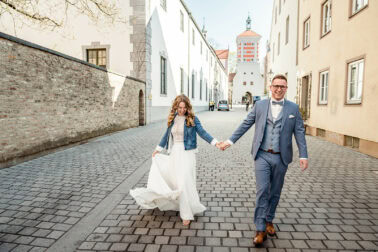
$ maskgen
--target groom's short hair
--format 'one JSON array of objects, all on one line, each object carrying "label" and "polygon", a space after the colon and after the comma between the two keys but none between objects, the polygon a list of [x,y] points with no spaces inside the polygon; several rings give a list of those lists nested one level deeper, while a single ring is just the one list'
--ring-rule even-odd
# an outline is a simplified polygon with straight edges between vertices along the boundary
[{"label": "groom's short hair", "polygon": [[281,79],[286,81],[287,84],[287,79],[285,75],[281,74],[278,74],[274,76],[271,83],[274,83],[272,82],[276,79]]}]

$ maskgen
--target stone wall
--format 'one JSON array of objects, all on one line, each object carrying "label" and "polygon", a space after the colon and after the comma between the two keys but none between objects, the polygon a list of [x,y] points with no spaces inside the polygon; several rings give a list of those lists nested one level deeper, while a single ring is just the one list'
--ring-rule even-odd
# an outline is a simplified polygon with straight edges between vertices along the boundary
[{"label": "stone wall", "polygon": [[144,123],[145,82],[137,79],[118,75],[82,61],[0,33],[0,147],[0,161],[2,165],[11,163],[20,158],[43,151],[112,132],[138,126]]}]

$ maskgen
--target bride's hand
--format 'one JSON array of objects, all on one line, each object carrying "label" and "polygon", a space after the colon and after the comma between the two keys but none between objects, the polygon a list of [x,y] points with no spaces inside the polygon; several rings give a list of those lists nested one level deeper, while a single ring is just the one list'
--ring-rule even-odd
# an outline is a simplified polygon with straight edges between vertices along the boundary
[{"label": "bride's hand", "polygon": [[160,152],[156,150],[152,153],[152,157],[156,157],[154,156]]}]

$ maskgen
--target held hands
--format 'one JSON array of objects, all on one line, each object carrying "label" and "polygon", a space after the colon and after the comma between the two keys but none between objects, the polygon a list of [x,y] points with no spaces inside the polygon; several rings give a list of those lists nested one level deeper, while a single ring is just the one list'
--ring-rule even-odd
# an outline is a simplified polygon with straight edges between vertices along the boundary
[{"label": "held hands", "polygon": [[226,142],[218,142],[216,145],[217,148],[223,151],[226,150],[229,146],[230,148],[230,144]]}]

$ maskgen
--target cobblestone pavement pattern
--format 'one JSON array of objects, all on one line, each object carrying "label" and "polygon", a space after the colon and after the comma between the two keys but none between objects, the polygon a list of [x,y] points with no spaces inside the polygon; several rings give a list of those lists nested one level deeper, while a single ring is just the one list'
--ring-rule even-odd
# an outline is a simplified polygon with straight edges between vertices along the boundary
[{"label": "cobblestone pavement pattern", "polygon": [[[303,173],[299,170],[298,153],[295,146],[294,161],[289,167],[275,221],[278,237],[268,238],[263,248],[253,248],[252,238],[254,234],[253,215],[255,200],[254,166],[250,151],[254,127],[230,149],[222,152],[200,140],[197,158],[197,185],[201,200],[208,209],[187,227],[182,226],[178,212],[140,209],[124,188],[146,186],[151,153],[163,134],[166,122],[159,122],[142,127],[131,129],[108,136],[102,137],[88,143],[41,157],[0,171],[0,251],[160,251],[212,251],[216,252],[271,251],[378,251],[378,160],[350,149],[333,144],[314,137],[307,137],[310,159],[310,168]],[[219,140],[227,139],[246,115],[246,111],[237,110],[228,112],[204,112],[198,114],[205,129]],[[59,244],[71,243],[73,250]]]}]

